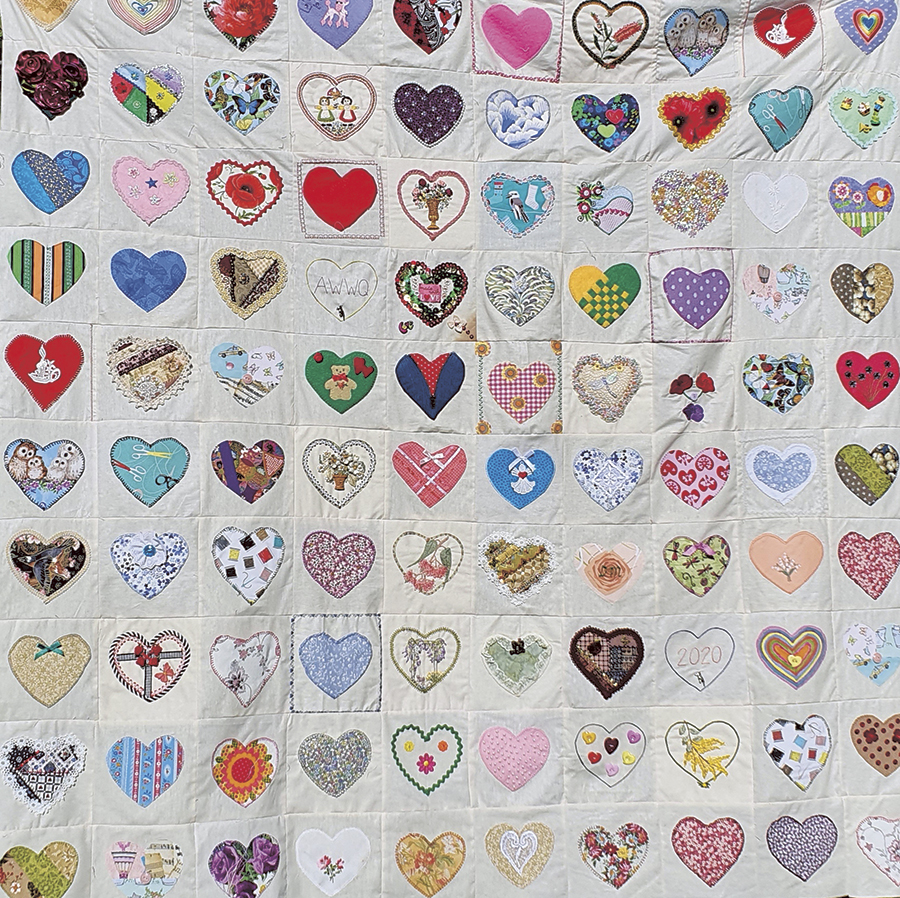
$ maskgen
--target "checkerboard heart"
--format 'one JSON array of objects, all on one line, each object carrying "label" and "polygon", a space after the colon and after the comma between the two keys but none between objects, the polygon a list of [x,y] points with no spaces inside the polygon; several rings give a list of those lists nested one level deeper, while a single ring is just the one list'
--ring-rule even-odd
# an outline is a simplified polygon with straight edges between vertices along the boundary
[{"label": "checkerboard heart", "polygon": [[603,328],[609,327],[623,315],[638,296],[641,288],[640,276],[634,267],[626,263],[617,263],[604,271],[592,265],[576,268],[570,275],[568,285],[570,293],[580,308],[593,320]]},{"label": "checkerboard heart", "polygon": [[310,576],[333,598],[342,598],[366,578],[374,563],[376,555],[375,544],[368,536],[360,533],[350,533],[340,538],[327,531],[313,531],[305,537],[302,547],[303,564]]},{"label": "checkerboard heart", "polygon": [[673,848],[679,859],[709,887],[715,886],[737,862],[744,846],[744,832],[739,822],[730,817],[718,818],[707,825],[695,817],[691,816],[680,819],[672,831],[671,839]]},{"label": "checkerboard heart", "polygon": [[303,182],[302,191],[305,201],[316,215],[324,222],[340,232],[347,230],[375,203],[378,189],[376,182],[370,172],[363,168],[354,168],[343,175],[338,174],[334,169],[326,166],[317,166],[309,171]]},{"label": "checkerboard heart", "polygon": [[868,539],[856,531],[850,531],[840,539],[837,552],[839,562],[845,574],[870,597],[877,600],[888,586],[900,565],[900,542],[891,532],[881,532]]},{"label": "checkerboard heart", "polygon": [[23,384],[42,411],[47,411],[71,386],[81,369],[84,361],[84,353],[79,341],[67,334],[56,335],[45,341],[30,335],[20,334],[13,338],[6,347],[5,359],[16,378]]},{"label": "checkerboard heart", "polygon": [[792,594],[807,582],[817,570],[824,555],[823,544],[815,535],[807,531],[800,531],[785,539],[771,533],[763,533],[753,539],[748,549],[750,560],[763,577],[787,594]]},{"label": "checkerboard heart", "polygon": [[494,4],[485,11],[481,19],[481,27],[487,41],[496,54],[515,70],[520,69],[537,56],[550,39],[553,27],[553,23],[549,14],[539,7],[528,7],[518,14],[504,4]]},{"label": "checkerboard heart", "polygon": [[168,159],[159,160],[149,165],[133,155],[119,158],[114,164],[111,177],[114,188],[124,203],[136,216],[149,225],[177,207],[187,195],[191,182],[187,170],[178,162]]},{"label": "checkerboard heart", "polygon": [[492,396],[500,407],[504,411],[520,424],[532,417],[540,411],[552,395],[556,387],[556,376],[550,366],[543,362],[533,362],[522,368],[511,362],[503,362],[496,365],[488,374],[487,385]]},{"label": "checkerboard heart", "polygon": [[451,444],[433,452],[427,450],[416,441],[406,441],[397,447],[392,456],[392,463],[395,470],[400,477],[426,507],[431,508],[439,502],[451,492],[466,470],[467,458],[463,449],[457,445]]},{"label": "checkerboard heart", "polygon": [[543,767],[549,757],[550,745],[549,739],[544,731],[536,727],[525,728],[517,735],[505,727],[495,726],[483,731],[479,741],[479,752],[483,763],[492,776],[510,791],[517,791],[528,783]]},{"label": "checkerboard heart", "polygon": [[127,796],[142,808],[146,808],[174,784],[182,771],[184,760],[183,745],[172,735],[163,735],[146,744],[131,736],[122,737],[111,746],[106,757],[107,768],[114,782]]},{"label": "checkerboard heart", "polygon": [[172,690],[186,671],[190,661],[190,647],[184,636],[173,630],[164,630],[148,641],[141,633],[130,631],[121,634],[111,643],[108,656],[114,675],[126,689],[148,702],[156,701]]},{"label": "checkerboard heart", "polygon": [[696,509],[702,508],[719,493],[727,481],[730,473],[730,462],[725,452],[714,447],[704,449],[695,456],[679,449],[668,450],[662,457],[659,470],[666,487],[685,504]]}]

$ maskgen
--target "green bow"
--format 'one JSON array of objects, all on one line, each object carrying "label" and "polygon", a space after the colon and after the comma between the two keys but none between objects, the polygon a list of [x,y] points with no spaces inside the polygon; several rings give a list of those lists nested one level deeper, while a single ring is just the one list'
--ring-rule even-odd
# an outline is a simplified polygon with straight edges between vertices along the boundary
[{"label": "green bow", "polygon": [[49,646],[40,641],[37,642],[37,651],[34,657],[35,660],[51,652],[52,652],[64,657],[64,653],[60,641],[56,640]]}]

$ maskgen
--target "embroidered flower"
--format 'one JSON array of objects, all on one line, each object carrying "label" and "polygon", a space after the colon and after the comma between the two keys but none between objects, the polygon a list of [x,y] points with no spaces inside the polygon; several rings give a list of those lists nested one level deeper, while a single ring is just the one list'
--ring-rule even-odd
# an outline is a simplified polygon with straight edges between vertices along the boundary
[{"label": "embroidered flower", "polygon": [[550,347],[552,352],[557,355],[560,355],[562,351],[562,345],[561,341],[557,340],[550,340]]},{"label": "embroidered flower", "polygon": [[591,210],[590,202],[583,201],[578,203],[577,206],[578,211],[580,214],[585,216],[589,214]]},{"label": "embroidered flower", "polygon": [[876,182],[869,186],[867,192],[867,197],[876,207],[881,208],[889,204],[892,199],[892,190],[889,184],[886,183],[882,185]]},{"label": "embroidered flower", "polygon": [[836,197],[841,200],[847,200],[850,196],[851,192],[848,182],[840,181],[833,185],[833,190]]},{"label": "embroidered flower", "polygon": [[244,209],[250,209],[264,202],[265,198],[265,189],[256,174],[242,173],[230,175],[225,183],[225,193],[235,206]]},{"label": "embroidered flower", "polygon": [[128,193],[131,197],[136,198],[142,196],[142,189],[136,185],[132,185],[129,189]]},{"label": "embroidered flower", "polygon": [[138,168],[133,167],[128,169],[128,173],[129,177],[133,178],[137,178],[139,174]]},{"label": "embroidered flower", "polygon": [[619,43],[633,36],[641,31],[643,27],[642,23],[638,21],[634,21],[621,26],[613,35],[613,40]]},{"label": "embroidered flower", "polygon": [[168,186],[173,186],[179,182],[178,176],[173,172],[167,172],[163,177],[163,182]]},{"label": "embroidered flower", "polygon": [[436,763],[433,756],[425,753],[417,759],[417,766],[419,771],[426,775],[433,773],[436,767]]},{"label": "embroidered flower", "polygon": [[127,549],[136,565],[142,569],[151,569],[166,563],[167,555],[165,546],[154,531],[144,531],[132,534],[127,544]]},{"label": "embroidered flower", "polygon": [[155,194],[149,197],[149,201],[152,206],[155,206],[159,204],[161,199],[159,195]]},{"label": "embroidered flower", "polygon": [[274,0],[223,0],[219,4],[209,6],[209,14],[219,30],[236,38],[243,38],[256,36],[268,26],[274,18],[277,10]]}]

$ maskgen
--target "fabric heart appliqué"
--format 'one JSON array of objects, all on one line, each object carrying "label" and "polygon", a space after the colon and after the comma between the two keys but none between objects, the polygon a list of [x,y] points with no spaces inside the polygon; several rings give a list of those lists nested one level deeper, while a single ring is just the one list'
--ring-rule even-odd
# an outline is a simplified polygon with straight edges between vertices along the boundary
[{"label": "fabric heart appliqu\u00e9", "polygon": [[302,196],[314,214],[322,221],[337,231],[343,232],[352,227],[374,204],[378,195],[378,185],[371,173],[365,168],[350,168],[343,176],[332,168],[325,166],[317,166],[309,170],[303,181]]},{"label": "fabric heart appliqu\u00e9", "polygon": [[663,558],[666,566],[679,584],[698,597],[706,595],[718,582],[725,572],[731,559],[730,546],[724,537],[716,534],[707,536],[700,540],[685,536],[676,536],[669,540],[663,548]]},{"label": "fabric heart appliqu\u00e9", "polygon": [[284,360],[277,350],[269,346],[259,346],[249,351],[234,343],[223,343],[213,348],[210,354],[210,367],[218,383],[242,406],[249,407],[264,398],[280,384],[284,374]]},{"label": "fabric heart appliqu\u00e9", "polygon": [[812,626],[805,626],[792,633],[778,626],[770,626],[760,632],[756,641],[757,654],[768,671],[796,690],[809,681],[815,674],[823,662],[827,649],[827,641],[825,635],[819,628]]},{"label": "fabric heart appliqu\u00e9", "polygon": [[581,309],[593,320],[605,329],[614,323],[626,312],[637,297],[641,288],[641,279],[636,269],[628,263],[618,263],[609,267],[604,271],[592,265],[579,267],[573,270],[569,277],[568,286],[570,294]]},{"label": "fabric heart appliqu\u00e9", "polygon": [[111,177],[116,192],[128,208],[148,226],[177,207],[188,193],[191,181],[187,170],[178,162],[168,159],[159,160],[149,165],[133,155],[118,158],[113,166]]},{"label": "fabric heart appliqu\u00e9", "polygon": [[486,179],[481,188],[481,198],[490,217],[508,234],[515,238],[521,237],[533,230],[548,217],[555,201],[555,193],[552,183],[543,175],[533,175],[523,179],[517,178],[498,171]]},{"label": "fabric heart appliqu\u00e9", "polygon": [[582,860],[591,872],[604,883],[618,889],[625,885],[638,871],[646,859],[649,852],[649,837],[647,831],[638,824],[629,822],[612,832],[599,825],[590,827],[582,832],[579,837],[578,846]]},{"label": "fabric heart appliqu\u00e9", "polygon": [[743,365],[743,383],[750,396],[764,406],[781,415],[785,415],[797,406],[810,391],[815,381],[813,366],[807,357],[799,353],[791,353],[778,357],[763,353],[751,356]]},{"label": "fabric heart appliqu\u00e9", "polygon": [[884,42],[898,20],[898,8],[895,0],[881,0],[871,7],[856,0],[848,0],[835,7],[835,17],[842,30],[855,46],[865,54],[870,54]]},{"label": "fabric heart appliqu\u00e9", "polygon": [[841,448],[835,456],[835,468],[843,484],[869,506],[874,505],[890,488],[896,478],[900,459],[897,449],[886,443],[877,444],[870,452],[856,444],[850,444]]},{"label": "fabric heart appliqu\u00e9", "polygon": [[249,48],[270,25],[275,17],[278,8],[275,0],[243,0],[239,6],[227,0],[204,0],[203,9],[208,19],[223,36],[241,52]]},{"label": "fabric heart appliqu\u00e9", "polygon": [[312,32],[335,49],[339,49],[353,37],[368,18],[373,6],[373,0],[356,0],[358,2],[327,5],[320,0],[298,0],[297,7],[301,19]]},{"label": "fabric heart appliqu\u00e9", "polygon": [[175,687],[187,669],[191,656],[190,646],[184,636],[174,630],[163,630],[148,642],[142,634],[132,631],[121,634],[111,643],[108,656],[114,675],[125,688],[147,702],[153,702],[163,697]]},{"label": "fabric heart appliqu\u00e9", "polygon": [[442,0],[436,5],[415,3],[411,0],[393,0],[393,17],[400,30],[417,46],[424,52],[429,55],[443,45],[453,34],[461,21],[462,13],[462,0]]},{"label": "fabric heart appliqu\u00e9", "polygon": [[494,451],[488,458],[486,465],[487,476],[495,490],[508,502],[517,509],[525,508],[545,493],[553,479],[555,472],[555,463],[549,454],[539,449],[528,449],[524,451],[517,449],[501,448]]},{"label": "fabric heart appliqu\u00e9", "polygon": [[517,639],[512,639],[503,635],[490,636],[485,642],[481,653],[483,661],[487,669],[498,683],[511,694],[518,696],[522,694],[539,679],[546,669],[552,655],[552,646],[542,637],[535,634],[527,634]]},{"label": "fabric heart appliqu\u00e9", "polygon": [[546,130],[550,123],[551,111],[549,102],[543,96],[533,95],[519,98],[508,90],[496,90],[487,97],[485,109],[487,125],[491,132],[497,140],[513,149],[521,149],[538,139]]},{"label": "fabric heart appliqu\u00e9", "polygon": [[747,551],[752,563],[763,577],[778,588],[789,595],[794,593],[812,577],[820,565],[824,555],[824,548],[821,541],[813,534],[807,531],[799,531],[784,539],[772,533],[763,533],[752,539]]},{"label": "fabric heart appliqu\u00e9", "polygon": [[883,720],[873,714],[863,714],[855,719],[850,726],[850,737],[856,751],[867,764],[883,776],[887,777],[896,771],[900,765],[900,714],[895,714]]},{"label": "fabric heart appliqu\u00e9", "polygon": [[207,191],[210,197],[229,217],[242,226],[250,226],[274,206],[280,197],[283,189],[283,179],[278,170],[268,161],[260,160],[245,164],[229,159],[215,162],[206,174]]},{"label": "fabric heart appliqu\u00e9", "polygon": [[148,600],[156,597],[170,584],[181,571],[189,556],[188,542],[180,535],[173,532],[157,532],[152,530],[121,534],[110,544],[110,555],[113,564],[125,583],[139,595]]},{"label": "fabric heart appliqu\u00e9", "polygon": [[307,736],[300,745],[298,756],[303,771],[318,788],[331,797],[339,797],[365,774],[372,756],[372,747],[369,739],[361,730],[348,730],[335,739],[324,733],[315,733]]},{"label": "fabric heart appliqu\u00e9", "polygon": [[808,119],[813,107],[813,95],[807,87],[793,87],[786,91],[771,89],[758,93],[750,100],[748,111],[751,117],[769,144],[776,153],[783,149],[797,137]]},{"label": "fabric heart appliqu\u00e9", "polygon": [[[404,836],[397,842],[394,853],[395,860],[402,875],[414,889],[426,898],[431,898],[456,876],[464,862],[466,854],[465,840],[455,832],[444,832],[434,838],[430,839],[419,833],[410,833]],[[428,867],[423,867],[420,862],[421,857],[439,857],[443,860],[439,877]]]},{"label": "fabric heart appliqu\u00e9", "polygon": [[651,192],[651,199],[655,209],[662,219],[677,230],[693,238],[713,222],[723,207],[729,194],[728,183],[722,175],[712,168],[689,174],[681,170],[672,169],[665,172],[654,180]]},{"label": "fabric heart appliqu\u00e9", "polygon": [[107,366],[114,385],[131,404],[144,411],[157,409],[175,396],[186,387],[192,372],[192,358],[183,346],[175,340],[126,337],[114,341],[107,354]]},{"label": "fabric heart appliqu\u00e9", "polygon": [[871,598],[877,600],[884,592],[900,565],[900,542],[891,532],[880,532],[868,539],[854,530],[842,535],[838,545],[837,556],[844,573]]},{"label": "fabric heart appliqu\u00e9", "polygon": [[864,92],[854,89],[840,88],[829,97],[828,106],[832,118],[844,134],[862,149],[866,149],[886,133],[892,126],[897,114],[897,100],[890,91],[881,87],[876,87]]},{"label": "fabric heart appliqu\u00e9", "polygon": [[643,381],[642,371],[636,359],[619,356],[605,359],[597,355],[580,356],[573,369],[572,376],[574,389],[579,399],[592,413],[608,423],[618,421],[624,414],[629,403],[635,396]]},{"label": "fabric heart appliqu\u00e9", "polygon": [[[330,140],[339,141],[345,140],[363,128],[374,111],[376,103],[376,92],[373,84],[365,77],[352,73],[343,74],[336,77],[323,72],[312,72],[301,80],[297,91],[298,101],[302,112],[318,131]],[[344,4],[344,10],[348,8],[349,4]]]},{"label": "fabric heart appliqu\u00e9", "polygon": [[395,374],[399,384],[405,393],[431,420],[435,420],[440,413],[459,391],[465,378],[465,363],[455,352],[441,354],[431,361],[418,352],[405,355],[399,360],[395,368]]},{"label": "fabric heart appliqu\u00e9", "polygon": [[463,739],[451,725],[436,724],[427,733],[416,725],[406,724],[394,731],[391,737],[391,753],[397,766],[404,777],[417,789],[425,795],[429,795],[445,782],[456,769],[461,761],[463,752]]},{"label": "fabric heart appliqu\u00e9", "polygon": [[853,623],[844,632],[841,638],[844,652],[855,670],[876,686],[883,686],[900,667],[900,624],[890,624],[875,628],[862,623]]},{"label": "fabric heart appliqu\u00e9", "polygon": [[204,81],[204,94],[212,110],[227,124],[243,135],[249,134],[270,117],[280,101],[280,89],[278,83],[267,73],[254,72],[242,77],[228,70],[218,70],[209,74]]},{"label": "fabric heart appliqu\u00e9", "polygon": [[488,856],[495,867],[504,877],[519,888],[525,888],[539,876],[551,856],[555,842],[552,830],[543,823],[531,822],[518,829],[507,823],[495,824],[485,835],[485,846]]},{"label": "fabric heart appliqu\u00e9", "polygon": [[11,165],[11,173],[19,188],[26,197],[37,209],[48,214],[52,214],[73,200],[85,188],[90,172],[90,164],[85,156],[75,150],[63,150],[51,158],[38,150],[26,149],[14,158]]},{"label": "fabric heart appliqu\u00e9", "polygon": [[[896,885],[900,887],[900,861],[888,846],[893,846],[900,837],[900,819],[877,816],[866,816],[858,825],[855,832],[857,845],[867,859]],[[837,841],[837,831],[835,827],[831,850]]]},{"label": "fabric heart appliqu\u00e9", "polygon": [[459,657],[460,651],[460,641],[456,632],[445,627],[436,628],[426,633],[412,627],[402,627],[393,632],[390,639],[390,657],[396,669],[413,688],[424,694],[430,691],[452,671]]},{"label": "fabric heart appliqu\u00e9", "polygon": [[527,727],[517,734],[502,726],[494,726],[485,730],[479,739],[478,748],[483,763],[492,776],[510,791],[516,791],[526,785],[543,767],[549,757],[550,742],[545,732],[538,727]]},{"label": "fabric heart appliqu\u00e9", "polygon": [[700,14],[689,8],[682,7],[671,13],[665,21],[663,31],[667,47],[674,57],[687,71],[692,76],[708,65],[720,51],[727,40],[729,28],[729,19],[724,10],[717,8],[708,9]]},{"label": "fabric heart appliqu\u00e9", "polygon": [[116,252],[110,259],[110,274],[120,291],[139,308],[146,312],[151,311],[169,299],[178,289],[184,281],[187,273],[187,267],[183,257],[177,252],[165,250],[159,251],[149,257],[134,248],[125,248]]},{"label": "fabric heart appliqu\u00e9", "polygon": [[526,599],[539,592],[544,584],[550,581],[558,565],[558,559],[555,546],[542,538],[535,536],[518,537],[507,532],[494,532],[479,543],[479,565],[496,588],[503,595],[515,606],[523,604]]},{"label": "fabric heart appliqu\u00e9", "polygon": [[807,298],[810,290],[811,278],[808,271],[795,263],[789,263],[778,269],[762,264],[752,265],[745,270],[741,281],[748,298],[758,311],[775,324],[781,324],[797,311]]},{"label": "fabric heart appliqu\u00e9", "polygon": [[327,896],[333,896],[344,889],[363,871],[369,860],[371,847],[368,837],[359,828],[350,827],[340,830],[333,838],[318,829],[305,830],[297,839],[295,850],[298,865],[309,881]]},{"label": "fabric heart appliqu\u00e9", "polygon": [[549,400],[556,388],[556,374],[545,362],[533,362],[521,368],[513,362],[501,362],[494,366],[488,374],[486,382],[489,391],[499,407],[520,424],[537,414]]},{"label": "fabric heart appliqu\u00e9", "polygon": [[463,269],[455,263],[444,262],[432,267],[418,261],[407,261],[402,264],[395,275],[394,283],[399,300],[408,310],[428,327],[436,326],[449,316],[462,302],[468,287],[468,279]]},{"label": "fabric heart appliqu\u00e9", "polygon": [[275,440],[263,439],[248,447],[238,441],[233,440],[220,442],[211,452],[211,465],[216,476],[224,486],[251,505],[263,497],[275,484],[284,470],[285,458],[284,451]]},{"label": "fabric heart appliqu\u00e9", "polygon": [[852,398],[867,409],[871,409],[887,398],[893,391],[896,386],[900,364],[890,352],[882,351],[874,353],[868,358],[857,351],[849,351],[839,355],[835,366],[841,385]]},{"label": "fabric heart appliqu\u00e9", "polygon": [[682,862],[709,887],[715,886],[737,862],[743,850],[745,838],[741,825],[732,817],[719,818],[708,824],[692,816],[680,819],[671,832],[671,840],[674,851]]},{"label": "fabric heart appliqu\u00e9", "polygon": [[518,327],[522,327],[535,318],[548,305],[555,291],[555,282],[552,273],[542,266],[532,266],[519,270],[507,265],[499,265],[490,269],[485,276],[484,286],[489,301],[493,307]]},{"label": "fabric heart appliqu\u00e9", "polygon": [[361,533],[351,533],[339,538],[328,531],[320,530],[310,532],[303,541],[301,553],[304,566],[312,579],[334,598],[341,599],[363,581],[372,569],[376,556],[376,548],[371,538]]},{"label": "fabric heart appliqu\u00e9", "polygon": [[332,699],[336,699],[352,688],[363,676],[372,660],[373,648],[368,638],[356,631],[336,639],[324,632],[309,635],[298,648],[298,656],[305,672],[311,682]]},{"label": "fabric heart appliqu\u00e9", "polygon": [[397,474],[427,508],[431,508],[440,501],[456,486],[466,469],[467,459],[465,452],[459,446],[451,444],[433,452],[427,450],[414,440],[399,444],[392,455],[392,464]]},{"label": "fabric heart appliqu\u00e9", "polygon": [[45,707],[51,707],[64,698],[78,682],[91,658],[91,651],[87,642],[77,634],[66,634],[48,643],[35,636],[22,636],[15,641],[9,651],[8,658],[10,669],[18,682],[29,695]]},{"label": "fabric heart appliqu\u00e9", "polygon": [[682,146],[692,151],[712,140],[726,123],[730,115],[731,101],[728,95],[721,88],[712,88],[698,94],[670,93],[661,99],[658,106],[658,115]]},{"label": "fabric heart appliqu\u00e9", "polygon": [[393,110],[401,124],[417,139],[426,146],[430,147],[436,145],[455,129],[461,119],[465,106],[462,96],[457,89],[444,83],[429,90],[414,82],[407,82],[399,86],[393,96]]},{"label": "fabric heart appliqu\u00e9", "polygon": [[723,307],[731,292],[731,283],[725,272],[717,268],[703,270],[699,274],[684,267],[676,267],[667,272],[663,280],[663,290],[668,304],[682,320],[696,330],[700,329],[715,317]]},{"label": "fabric heart appliqu\u00e9", "polygon": [[552,19],[546,11],[538,7],[530,6],[517,13],[502,3],[490,5],[481,17],[481,26],[485,39],[497,55],[512,68],[518,71],[538,55],[550,39],[553,27]]},{"label": "fabric heart appliqu\u00e9", "polygon": [[105,865],[111,881],[118,891],[120,898],[141,898],[148,890],[153,894],[162,898],[176,885],[183,871],[184,861],[181,847],[171,841],[149,842],[145,847],[130,841],[114,841],[105,854]]},{"label": "fabric heart appliqu\u00e9", "polygon": [[40,816],[46,813],[55,805],[64,799],[69,789],[73,787],[84,768],[87,747],[74,735],[64,735],[45,739],[19,737],[8,740],[0,747],[0,769],[4,780],[16,799],[33,813]]},{"label": "fabric heart appliqu\u00e9", "polygon": [[[630,218],[634,208],[634,197],[629,189],[619,185],[605,186],[601,180],[591,181],[582,181],[578,189],[578,201],[576,205],[578,213],[577,221],[588,221],[606,235],[612,234]],[[585,266],[586,269],[594,266]]]},{"label": "fabric heart appliqu\u00e9", "polygon": [[572,119],[579,130],[590,142],[605,152],[612,152],[634,133],[640,121],[639,103],[632,94],[616,94],[607,101],[603,101],[591,94],[583,94],[576,97],[571,108]]},{"label": "fabric heart appliqu\u00e9", "polygon": [[849,176],[840,176],[833,181],[828,194],[830,205],[837,216],[848,228],[860,237],[864,237],[882,223],[893,207],[894,193],[892,185],[884,178],[870,179],[863,183]]},{"label": "fabric heart appliqu\u00e9", "polygon": [[261,526],[249,532],[237,527],[230,526],[222,529],[213,537],[211,550],[216,569],[223,578],[248,604],[253,605],[260,599],[277,574],[283,560],[285,548],[284,540],[280,533],[272,527]]},{"label": "fabric heart appliqu\u00e9", "polygon": [[209,649],[209,661],[212,672],[245,708],[251,704],[274,674],[280,661],[281,651],[277,635],[270,631],[260,631],[244,639],[225,635],[218,635]]},{"label": "fabric heart appliqu\u00e9", "polygon": [[577,42],[589,57],[606,69],[611,69],[624,62],[640,45],[646,36],[649,26],[649,18],[645,9],[638,3],[629,0],[609,5],[600,0],[582,0],[573,12],[572,26]]},{"label": "fabric heart appliqu\u00e9", "polygon": [[753,20],[753,31],[761,43],[778,53],[784,59],[800,46],[811,35],[817,24],[816,14],[812,7],[801,2],[786,9],[782,7],[768,6],[758,11]]},{"label": "fabric heart appliqu\u00e9", "polygon": [[130,736],[123,737],[115,742],[107,752],[106,761],[108,772],[121,791],[139,806],[145,808],[173,786],[182,771],[184,760],[183,745],[173,736],[165,734],[146,744],[140,740]]},{"label": "fabric heart appliqu\u00e9", "polygon": [[776,719],[768,725],[763,735],[763,741],[766,752],[779,770],[796,786],[804,792],[810,787],[814,779],[823,769],[831,752],[832,740],[827,722],[820,715],[809,715],[803,723],[784,719]]},{"label": "fabric heart appliqu\u00e9", "polygon": [[804,882],[808,881],[814,873],[828,861],[838,841],[838,830],[831,818],[823,815],[814,815],[805,819],[802,823],[789,816],[781,816],[770,824],[766,833],[767,846],[774,859],[784,868]]},{"label": "fabric heart appliqu\u00e9", "polygon": [[642,549],[633,543],[621,541],[610,548],[606,548],[596,543],[587,543],[580,546],[575,554],[575,566],[589,586],[599,594],[606,602],[613,604],[623,597],[639,578],[643,570],[645,558]]},{"label": "fabric heart appliqu\u00e9", "polygon": [[750,480],[762,493],[784,505],[788,504],[811,482],[817,467],[817,459],[815,451],[807,444],[792,444],[782,449],[767,445],[754,446],[745,456],[745,469]]},{"label": "fabric heart appliqu\u00e9", "polygon": [[686,505],[696,509],[702,508],[718,494],[727,482],[730,472],[730,462],[727,454],[720,449],[713,447],[704,449],[695,456],[679,449],[668,450],[661,459],[659,470],[664,483],[669,490]]},{"label": "fabric heart appliqu\u00e9", "polygon": [[213,879],[221,890],[230,898],[236,898],[240,895],[261,895],[270,885],[278,870],[280,862],[280,847],[278,841],[271,835],[264,833],[255,836],[246,846],[238,840],[228,839],[218,844],[212,851],[208,860],[208,868]]},{"label": "fabric heart appliqu\u00e9", "polygon": [[647,741],[644,732],[637,725],[625,722],[617,724],[611,731],[598,724],[589,724],[581,728],[575,738],[576,753],[583,767],[593,776],[609,787],[616,786],[635,769],[645,753]]},{"label": "fabric heart appliqu\u00e9", "polygon": [[30,296],[43,305],[49,305],[73,288],[86,269],[83,249],[73,242],[65,241],[46,247],[36,240],[20,239],[11,245],[7,255],[9,266],[15,280]]},{"label": "fabric heart appliqu\u00e9", "polygon": [[41,510],[46,511],[67,494],[81,478],[85,469],[85,458],[83,452],[75,443],[65,440],[52,441],[43,446],[30,440],[16,439],[7,446],[4,456],[4,465],[10,477],[26,498]]},{"label": "fabric heart appliqu\u00e9", "polygon": [[808,199],[808,186],[802,177],[792,174],[784,174],[774,181],[765,174],[758,172],[750,172],[742,183],[742,194],[745,204],[757,220],[773,233],[780,233],[798,216],[805,206]]},{"label": "fabric heart appliqu\u00e9", "polygon": [[629,628],[617,628],[608,631],[588,626],[577,631],[570,640],[569,655],[576,668],[607,700],[622,689],[636,674],[644,658],[644,643],[638,632]]},{"label": "fabric heart appliqu\u00e9", "polygon": [[579,451],[573,459],[573,474],[579,485],[592,500],[607,511],[612,511],[622,503],[635,489],[640,479],[643,469],[643,458],[638,451],[628,446],[608,453],[597,448],[586,448]]},{"label": "fabric heart appliqu\u00e9", "polygon": [[76,583],[88,566],[90,559],[90,548],[79,534],[71,531],[61,531],[47,538],[35,530],[22,530],[13,534],[7,545],[6,556],[15,578],[30,592],[36,595],[46,604]]},{"label": "fabric heart appliqu\u00e9", "polygon": [[164,118],[175,106],[182,97],[184,85],[183,78],[180,72],[171,65],[158,65],[146,71],[136,64],[126,63],[116,67],[111,76],[110,85],[113,95],[121,106],[145,125],[151,126]]},{"label": "fabric heart appliqu\u00e9", "polygon": [[221,742],[212,753],[212,775],[214,781],[222,793],[242,807],[248,807],[262,795],[271,783],[278,766],[278,750],[275,742],[267,738],[257,738],[244,743],[232,737]]},{"label": "fabric heart appliqu\u00e9", "polygon": [[287,279],[287,268],[282,256],[276,252],[268,249],[247,251],[229,247],[215,251],[210,259],[210,270],[213,281],[222,299],[232,312],[245,320],[264,307],[283,290]]},{"label": "fabric heart appliqu\u00e9", "polygon": [[179,483],[186,473],[190,459],[190,454],[186,447],[176,439],[168,437],[157,440],[151,444],[139,437],[126,436],[118,438],[109,451],[113,473],[128,491],[147,507],[151,507]]},{"label": "fabric heart appliqu\u00e9", "polygon": [[76,99],[84,96],[84,89],[88,82],[88,70],[84,61],[74,53],[62,51],[51,57],[43,51],[24,50],[18,55],[14,69],[23,94],[51,121],[69,110]]},{"label": "fabric heart appliqu\u00e9", "polygon": [[355,406],[368,395],[375,383],[378,373],[376,362],[367,353],[360,351],[352,352],[340,357],[328,350],[320,350],[310,355],[305,364],[305,378],[314,391],[329,407],[342,414]]},{"label": "fabric heart appliqu\u00e9", "polygon": [[84,353],[79,341],[67,334],[58,335],[44,341],[30,335],[19,334],[7,344],[4,355],[7,364],[44,413],[70,388],[81,369],[84,361]]}]

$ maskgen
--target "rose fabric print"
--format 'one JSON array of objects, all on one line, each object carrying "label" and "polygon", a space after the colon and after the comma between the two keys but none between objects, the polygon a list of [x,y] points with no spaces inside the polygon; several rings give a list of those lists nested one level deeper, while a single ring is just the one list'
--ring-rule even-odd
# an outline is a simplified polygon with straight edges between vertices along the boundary
[{"label": "rose fabric print", "polygon": [[24,50],[19,54],[15,67],[15,72],[24,95],[50,120],[62,115],[69,110],[76,99],[84,96],[84,89],[89,81],[87,67],[83,60],[73,53],[59,52],[51,59],[44,51]]},{"label": "rose fabric print", "polygon": [[207,17],[223,36],[239,50],[244,51],[269,27],[277,12],[277,4],[272,0],[204,0],[204,11]]}]

